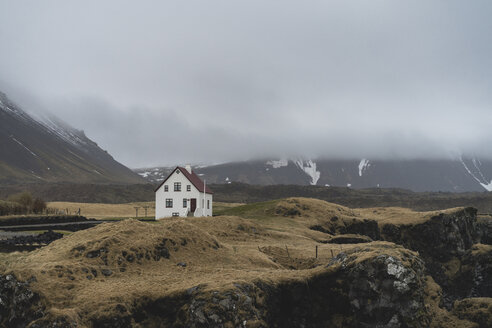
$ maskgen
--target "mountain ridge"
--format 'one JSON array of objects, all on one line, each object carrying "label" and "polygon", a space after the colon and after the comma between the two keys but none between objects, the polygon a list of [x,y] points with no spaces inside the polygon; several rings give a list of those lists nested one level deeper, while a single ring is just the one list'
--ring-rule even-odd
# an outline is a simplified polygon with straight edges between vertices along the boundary
[{"label": "mountain ridge", "polygon": [[47,114],[30,115],[9,99],[6,94],[0,92],[0,155],[0,182],[5,183],[34,182],[108,183],[144,183],[144,180],[129,169],[116,161],[113,157],[86,136],[84,132],[76,129],[54,116]]},{"label": "mountain ridge", "polygon": [[[456,159],[376,160],[363,158],[359,160],[321,159],[277,159],[257,160],[219,164],[207,166],[194,166],[194,170],[208,183],[225,184],[233,182],[238,182],[256,185],[265,185],[284,184],[346,187],[358,189],[371,188],[401,188],[419,192],[430,191],[463,192],[492,191],[492,161],[479,159],[474,157],[461,157]],[[172,168],[167,166],[133,170],[149,182],[157,183],[166,177]]]}]

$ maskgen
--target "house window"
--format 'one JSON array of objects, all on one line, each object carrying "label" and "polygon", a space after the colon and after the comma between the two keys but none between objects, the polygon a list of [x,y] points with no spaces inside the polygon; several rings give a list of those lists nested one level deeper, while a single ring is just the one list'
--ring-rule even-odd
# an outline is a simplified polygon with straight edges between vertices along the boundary
[{"label": "house window", "polygon": [[168,192],[168,185],[164,185],[164,191],[167,192]]},{"label": "house window", "polygon": [[175,182],[174,185],[174,191],[179,192],[181,191],[181,183],[179,182]]},{"label": "house window", "polygon": [[178,217],[179,216],[179,212],[173,212],[172,215],[174,217]]},{"label": "house window", "polygon": [[202,199],[202,208],[204,208],[204,199]]},{"label": "house window", "polygon": [[207,200],[207,209],[210,209],[210,200]]},{"label": "house window", "polygon": [[187,191],[190,192],[191,190],[191,185],[187,185]]},{"label": "house window", "polygon": [[167,200],[166,198],[166,208],[173,208],[173,199],[168,198]]},{"label": "house window", "polygon": [[187,199],[185,199],[187,198],[183,199],[183,208],[187,208]]}]

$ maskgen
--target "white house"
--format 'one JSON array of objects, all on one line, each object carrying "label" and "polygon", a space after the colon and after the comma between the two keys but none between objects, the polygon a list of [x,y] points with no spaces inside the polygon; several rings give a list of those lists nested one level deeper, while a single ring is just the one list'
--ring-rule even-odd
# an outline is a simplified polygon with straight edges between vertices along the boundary
[{"label": "white house", "polygon": [[184,217],[189,216],[193,216],[197,217],[204,216],[212,216],[212,192],[198,176],[192,170],[188,164],[185,168],[177,166],[171,173],[159,186],[155,191],[155,207],[155,216],[156,220],[167,217],[178,216]]}]

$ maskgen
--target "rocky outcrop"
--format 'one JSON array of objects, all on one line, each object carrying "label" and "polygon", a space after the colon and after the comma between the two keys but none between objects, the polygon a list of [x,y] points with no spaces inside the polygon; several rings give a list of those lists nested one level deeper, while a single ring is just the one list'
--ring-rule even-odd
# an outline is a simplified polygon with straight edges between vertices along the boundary
[{"label": "rocky outcrop", "polygon": [[[367,235],[341,235],[324,237],[340,242],[351,241],[365,242],[346,246],[322,245],[328,249],[335,247],[343,251],[332,259],[308,255],[299,260],[291,256],[296,248],[284,245],[285,232],[257,239],[238,255],[237,242],[244,243],[246,237],[237,235],[237,231],[245,233],[243,227],[236,229],[238,222],[231,224],[232,231],[219,231],[224,223],[212,218],[208,221],[174,221],[164,225],[148,224],[131,220],[113,224],[103,224],[92,230],[78,232],[22,258],[17,267],[22,276],[36,275],[40,281],[32,284],[40,296],[32,292],[28,282],[19,282],[12,276],[2,276],[0,296],[0,325],[41,327],[126,327],[130,326],[195,327],[470,327],[474,324],[459,319],[449,311],[455,301],[474,296],[490,296],[492,289],[492,246],[478,244],[474,209],[463,209],[429,217],[424,216],[405,224],[387,224],[383,226],[381,235],[400,244],[384,241],[371,241]],[[72,302],[72,291],[95,291],[94,286],[109,286],[101,292],[93,306],[84,308],[84,304]],[[331,214],[321,218],[313,216],[304,221],[311,225],[319,223],[324,227],[327,220],[337,229],[349,226],[353,215],[340,216],[335,220]],[[455,314],[467,320],[484,321],[466,314],[467,305],[455,306]],[[296,250],[300,254],[314,244],[303,235],[301,241],[309,240]],[[108,296],[111,287],[131,289],[131,296],[126,289]],[[147,289],[133,290],[136,281]],[[240,260],[230,267],[225,266],[239,256]],[[26,262],[30,270],[35,263],[39,271],[27,271]],[[173,275],[177,276],[173,284],[166,285]],[[64,299],[54,306],[62,291]],[[310,235],[318,236],[323,234],[305,230]],[[155,279],[164,270],[167,276]],[[67,307],[74,311],[58,311]],[[254,271],[243,270],[250,265]],[[227,221],[238,220],[228,216]],[[269,246],[260,246],[263,241]],[[46,304],[46,310],[39,304]]]},{"label": "rocky outcrop", "polygon": [[[346,254],[342,253],[333,259],[330,265],[340,266],[339,279],[344,277],[342,290],[348,290],[346,301],[348,301],[350,310],[358,326],[371,327],[399,327],[403,326],[410,327],[423,327],[428,325],[430,321],[424,302],[425,287],[424,262],[414,253],[399,248],[396,255],[369,247],[358,249]],[[355,252],[371,257],[361,262],[354,256]],[[390,244],[380,244],[379,248],[394,247]]]},{"label": "rocky outcrop", "polygon": [[326,266],[302,278],[277,282],[261,281],[236,283],[224,290],[206,290],[205,286],[197,286],[173,297],[143,302],[139,308],[133,311],[132,322],[147,326],[160,322],[162,326],[183,327],[382,327],[427,327],[432,320],[424,303],[426,282],[424,274],[424,263],[415,253],[389,243],[374,243],[346,253],[341,253]]},{"label": "rocky outcrop", "polygon": [[479,236],[480,240],[480,243],[485,244],[492,245],[492,218],[490,217],[481,217],[477,218],[477,232]]},{"label": "rocky outcrop", "polygon": [[[466,208],[449,213],[442,213],[423,222],[414,224],[386,224],[381,227],[381,235],[383,239],[402,245],[407,248],[418,251],[425,262],[427,271],[443,289],[444,295],[444,303],[449,309],[452,305],[453,301],[471,293],[471,285],[463,284],[461,280],[457,278],[460,274],[463,262],[469,260],[469,254],[473,245],[481,239],[477,228],[476,209],[472,208]],[[469,269],[472,271],[479,268]],[[479,261],[474,263],[479,265]]]},{"label": "rocky outcrop", "polygon": [[28,324],[44,315],[44,309],[40,301],[39,295],[35,293],[29,288],[30,282],[22,282],[17,280],[15,276],[9,274],[5,275],[0,275],[0,327],[26,327]]},{"label": "rocky outcrop", "polygon": [[360,219],[354,218],[350,219],[342,218],[344,219],[334,216],[332,218],[326,221],[321,224],[314,225],[309,228],[312,230],[323,232],[329,234],[335,235],[342,234],[350,234],[367,236],[372,240],[380,240],[380,234],[378,224],[375,220],[365,219]]},{"label": "rocky outcrop", "polygon": [[479,237],[476,226],[476,216],[477,210],[473,208],[466,208],[450,214],[441,213],[422,223],[416,224],[404,224],[400,225],[390,224],[383,225],[381,229],[381,234],[384,240],[394,242],[416,251],[426,258],[430,258],[442,262],[448,261],[454,257],[460,257],[478,241]]},{"label": "rocky outcrop", "polygon": [[458,298],[477,297],[492,297],[492,245],[487,245],[477,244],[467,251],[460,264],[459,270],[455,275],[450,277],[450,284],[453,288],[454,293]]},{"label": "rocky outcrop", "polygon": [[[156,326],[167,327],[286,327],[428,327],[432,318],[424,302],[426,295],[426,283],[424,264],[417,254],[394,244],[382,242],[368,244],[345,253],[341,253],[326,265],[312,270],[298,271],[299,275],[274,281],[270,280],[243,281],[218,289],[210,289],[202,284],[158,299],[140,299],[132,303],[116,304],[111,316],[86,318],[88,326],[99,327]],[[75,323],[64,317],[56,318],[43,317],[35,322],[34,327],[53,327],[63,322],[67,327],[76,327]],[[28,314],[25,318],[36,319]]]},{"label": "rocky outcrop", "polygon": [[95,221],[95,219],[87,219],[86,217],[77,215],[42,215],[40,216],[20,216],[8,218],[2,218],[0,225],[3,228],[10,226],[27,225],[53,224],[60,223],[83,222],[91,221]]},{"label": "rocky outcrop", "polygon": [[12,252],[17,251],[32,250],[49,244],[54,241],[63,237],[63,233],[58,233],[51,230],[40,234],[15,236],[11,238],[5,239],[0,239],[0,252]]}]

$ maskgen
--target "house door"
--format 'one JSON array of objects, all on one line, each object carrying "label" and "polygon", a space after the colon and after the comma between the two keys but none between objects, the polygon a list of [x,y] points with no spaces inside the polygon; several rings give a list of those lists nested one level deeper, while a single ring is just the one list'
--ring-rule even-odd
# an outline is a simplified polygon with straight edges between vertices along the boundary
[{"label": "house door", "polygon": [[190,211],[193,212],[195,211],[196,207],[196,198],[191,198]]}]

